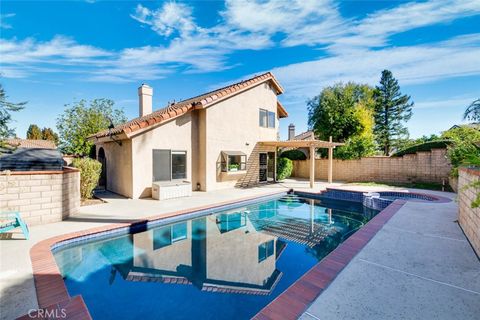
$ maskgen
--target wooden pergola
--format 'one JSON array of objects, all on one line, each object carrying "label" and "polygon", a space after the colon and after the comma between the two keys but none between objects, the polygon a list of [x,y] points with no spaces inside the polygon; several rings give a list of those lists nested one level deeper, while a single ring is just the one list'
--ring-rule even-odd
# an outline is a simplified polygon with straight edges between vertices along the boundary
[{"label": "wooden pergola", "polygon": [[276,141],[266,141],[258,143],[263,146],[269,146],[289,148],[309,148],[310,154],[309,165],[310,169],[309,172],[310,188],[314,188],[315,176],[315,149],[320,148],[324,148],[328,149],[328,183],[332,183],[333,177],[333,150],[335,147],[344,145],[344,143],[336,142],[332,142],[332,137],[330,137],[329,141],[317,140],[298,140]]}]

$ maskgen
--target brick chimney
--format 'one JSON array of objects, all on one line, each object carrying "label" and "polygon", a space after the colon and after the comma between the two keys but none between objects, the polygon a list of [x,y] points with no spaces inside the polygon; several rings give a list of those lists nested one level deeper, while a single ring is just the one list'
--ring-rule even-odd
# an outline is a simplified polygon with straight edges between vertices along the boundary
[{"label": "brick chimney", "polygon": [[292,122],[288,127],[288,140],[293,140],[295,136],[295,126]]},{"label": "brick chimney", "polygon": [[147,85],[147,84],[143,84],[138,88],[139,104],[139,116],[141,117],[149,114],[152,113],[152,104],[153,88]]}]

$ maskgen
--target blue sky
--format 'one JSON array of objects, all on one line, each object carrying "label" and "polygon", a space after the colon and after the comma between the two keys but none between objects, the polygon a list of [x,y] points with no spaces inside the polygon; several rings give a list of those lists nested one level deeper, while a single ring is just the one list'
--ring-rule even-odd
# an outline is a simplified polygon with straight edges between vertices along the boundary
[{"label": "blue sky", "polygon": [[29,123],[55,128],[55,119],[64,110],[64,105],[80,99],[110,98],[132,118],[138,116],[137,88],[143,81],[154,87],[154,108],[161,108],[169,101],[183,99],[265,71],[273,71],[286,90],[280,99],[291,115],[281,122],[281,136],[285,139],[288,123],[296,123],[298,133],[307,129],[307,115],[306,100],[318,94],[322,88],[340,81],[352,81],[376,85],[382,69],[390,69],[399,81],[403,93],[410,94],[415,104],[413,117],[408,123],[411,137],[440,132],[461,121],[461,115],[468,104],[480,96],[480,0],[382,1],[291,0],[287,1],[167,1],[6,1],[1,3],[0,54],[1,80],[11,101],[28,101],[26,109],[13,115],[17,136],[24,137]]}]

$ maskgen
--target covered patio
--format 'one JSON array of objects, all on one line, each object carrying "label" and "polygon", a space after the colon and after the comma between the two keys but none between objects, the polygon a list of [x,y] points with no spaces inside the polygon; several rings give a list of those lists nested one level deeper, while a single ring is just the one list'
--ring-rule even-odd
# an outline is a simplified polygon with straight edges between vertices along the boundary
[{"label": "covered patio", "polygon": [[276,141],[266,141],[258,143],[262,146],[268,146],[288,148],[309,148],[310,159],[309,160],[309,168],[310,166],[309,174],[310,188],[314,188],[315,184],[315,152],[317,148],[324,148],[328,149],[328,182],[330,185],[333,181],[333,150],[335,147],[344,145],[344,143],[337,142],[333,142],[331,136],[329,141],[317,140],[298,140]]}]

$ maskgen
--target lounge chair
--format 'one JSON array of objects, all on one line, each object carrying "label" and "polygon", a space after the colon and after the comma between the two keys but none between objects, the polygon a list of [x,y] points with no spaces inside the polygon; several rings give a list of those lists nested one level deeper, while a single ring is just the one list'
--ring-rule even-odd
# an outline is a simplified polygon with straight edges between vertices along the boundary
[{"label": "lounge chair", "polygon": [[29,239],[29,231],[27,226],[20,216],[19,212],[3,212],[5,213],[0,213],[0,233],[3,233],[16,228],[19,227],[21,228],[24,235],[27,240]]}]

